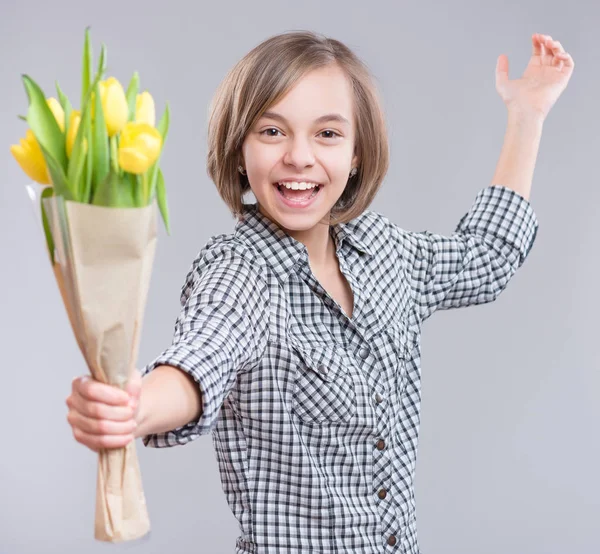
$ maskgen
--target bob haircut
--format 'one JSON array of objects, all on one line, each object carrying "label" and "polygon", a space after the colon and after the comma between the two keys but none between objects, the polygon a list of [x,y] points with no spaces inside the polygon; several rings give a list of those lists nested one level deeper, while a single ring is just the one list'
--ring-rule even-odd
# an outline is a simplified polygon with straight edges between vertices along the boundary
[{"label": "bob haircut", "polygon": [[240,174],[238,167],[242,161],[242,146],[248,132],[269,107],[276,104],[306,73],[336,63],[349,79],[353,93],[353,102],[355,137],[355,152],[359,161],[356,175],[349,178],[343,193],[331,210],[330,222],[349,222],[367,209],[380,187],[389,165],[389,144],[381,101],[368,68],[350,49],[341,42],[310,31],[289,31],[269,38],[251,50],[231,69],[216,91],[209,108],[207,174],[215,184],[220,195],[236,218],[242,219],[245,209],[242,199],[245,193],[251,190],[247,176]]}]

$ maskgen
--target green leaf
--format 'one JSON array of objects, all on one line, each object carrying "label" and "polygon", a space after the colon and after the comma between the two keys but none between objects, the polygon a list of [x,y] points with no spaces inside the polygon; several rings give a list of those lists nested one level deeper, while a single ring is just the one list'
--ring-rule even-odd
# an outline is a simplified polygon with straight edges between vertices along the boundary
[{"label": "green leaf", "polygon": [[18,118],[26,122],[27,122],[27,120],[26,116],[20,115],[18,115]]},{"label": "green leaf", "polygon": [[75,193],[68,181],[66,174],[58,162],[42,147],[41,147],[48,169],[51,178],[52,184],[55,190],[57,196],[61,196],[65,198],[65,200],[76,200]]},{"label": "green leaf", "polygon": [[168,102],[167,102],[162,116],[157,125],[157,129],[161,135],[162,139],[161,151],[156,161],[148,171],[148,179],[150,188],[148,202],[151,203],[155,197],[157,181],[157,177],[160,159],[161,159],[169,128],[170,122],[170,110]]},{"label": "green leaf", "polygon": [[106,45],[102,42],[98,65],[97,67],[97,71],[95,79],[103,80],[107,67],[107,50]]},{"label": "green leaf", "polygon": [[114,207],[117,196],[118,176],[111,168],[105,179],[95,190],[92,200],[92,205]]},{"label": "green leaf", "polygon": [[53,239],[50,225],[44,206],[43,200],[54,195],[54,188],[51,186],[44,188],[40,198],[40,202],[43,226],[44,231],[46,239],[48,251],[51,261],[53,266],[55,262],[54,254],[55,246]]},{"label": "green leaf", "polygon": [[157,128],[161,135],[163,139],[163,145],[166,140],[170,123],[170,110],[168,101],[165,106],[165,110],[161,118],[158,123]]},{"label": "green leaf", "polygon": [[[102,76],[103,60],[101,59],[98,70],[83,102],[81,112],[81,121],[74,142],[73,148],[69,162],[68,173],[68,181],[71,185],[77,196],[77,201],[84,202],[83,195],[89,192],[90,187],[87,180],[87,171],[84,176],[85,161],[87,155],[84,146],[84,141],[88,136],[88,131],[91,127],[91,96]],[[94,146],[88,140],[88,150]]]},{"label": "green leaf", "polygon": [[143,175],[129,174],[129,181],[132,187],[133,192],[133,196],[137,207],[144,207],[144,179],[148,178]]},{"label": "green leaf", "polygon": [[128,121],[135,121],[136,101],[139,88],[139,74],[136,72],[134,72],[127,89],[126,94],[129,110],[129,114]]},{"label": "green leaf", "polygon": [[28,75],[23,75],[22,77],[29,100],[29,107],[27,115],[27,121],[40,145],[58,162],[64,170],[67,165],[67,161],[64,136],[54,116],[47,103],[45,95],[39,86]]},{"label": "green leaf", "polygon": [[[90,110],[87,105],[84,113],[83,112],[74,142],[69,162],[67,178],[76,195],[78,202],[86,202],[82,197],[83,189],[85,188],[82,184],[82,178],[86,157],[85,146],[84,142],[87,136],[91,118]],[[88,142],[88,148],[92,147]]]},{"label": "green leaf", "polygon": [[55,85],[59,102],[64,110],[66,106],[72,107],[67,97],[62,90],[58,82],[56,80]]},{"label": "green leaf", "polygon": [[90,87],[91,85],[91,70],[93,63],[90,36],[90,27],[88,26],[85,30],[84,46],[83,50],[82,69],[82,78],[81,101],[82,109]]},{"label": "green leaf", "polygon": [[72,106],[70,102],[66,96],[61,89],[57,80],[56,85],[56,89],[58,98],[60,104],[63,109],[65,116],[65,126],[64,131],[65,141],[68,134],[70,117],[72,110]]},{"label": "green leaf", "polygon": [[137,206],[133,195],[134,186],[129,180],[131,174],[126,174],[121,178],[118,172],[111,167],[105,180],[96,190],[93,197],[92,204],[99,206],[128,208]]},{"label": "green leaf", "polygon": [[[92,188],[96,189],[99,186],[104,182],[108,174],[110,161],[109,140],[102,105],[100,94],[100,88],[97,83],[94,88],[94,105],[95,119],[93,125],[93,131],[91,141],[93,145],[88,157],[91,161],[91,166],[93,167],[92,182]],[[98,69],[99,74],[102,75],[105,69],[105,47],[103,43],[100,58],[100,63]]]},{"label": "green leaf", "polygon": [[163,174],[161,169],[158,170],[157,185],[157,201],[168,235],[170,235],[169,213],[168,209],[167,196]]},{"label": "green leaf", "polygon": [[82,202],[89,203],[91,199],[92,182],[94,167],[94,159],[93,138],[92,134],[93,132],[91,124],[87,129],[86,135],[87,143],[90,147],[88,148],[85,163],[83,185]]}]

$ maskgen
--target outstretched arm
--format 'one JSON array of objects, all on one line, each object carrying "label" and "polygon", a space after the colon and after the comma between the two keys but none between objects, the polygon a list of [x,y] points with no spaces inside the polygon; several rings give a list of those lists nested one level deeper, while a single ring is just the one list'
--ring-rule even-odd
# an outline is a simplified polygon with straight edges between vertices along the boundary
[{"label": "outstretched arm", "polygon": [[182,445],[210,432],[216,424],[221,406],[235,384],[239,373],[250,370],[261,358],[267,343],[269,315],[269,294],[260,269],[238,249],[227,241],[223,241],[208,249],[204,249],[192,266],[182,290],[181,299],[182,309],[176,322],[172,344],[142,370],[143,382],[140,400],[139,428],[135,436],[142,437],[145,446],[160,447]]},{"label": "outstretched arm", "polygon": [[199,386],[189,374],[173,366],[161,365],[145,375],[142,381],[139,411],[137,417],[137,428],[134,434],[135,438],[149,435],[163,433],[183,426],[189,422],[198,420],[202,413],[202,396]]}]

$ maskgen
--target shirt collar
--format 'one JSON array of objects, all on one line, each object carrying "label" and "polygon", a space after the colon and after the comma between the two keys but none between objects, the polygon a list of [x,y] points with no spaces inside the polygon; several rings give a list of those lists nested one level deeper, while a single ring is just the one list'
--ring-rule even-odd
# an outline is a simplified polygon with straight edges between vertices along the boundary
[{"label": "shirt collar", "polygon": [[[304,244],[290,236],[279,226],[259,211],[257,203],[246,204],[243,218],[236,223],[234,234],[249,245],[257,249],[266,259],[280,279],[285,280],[294,266],[302,260],[308,261],[308,254]],[[347,223],[339,223],[329,228],[336,245],[336,252],[340,252],[344,243],[348,243],[353,248],[368,255],[373,255],[374,250],[372,243],[367,234],[360,234],[360,223],[361,215]]]}]

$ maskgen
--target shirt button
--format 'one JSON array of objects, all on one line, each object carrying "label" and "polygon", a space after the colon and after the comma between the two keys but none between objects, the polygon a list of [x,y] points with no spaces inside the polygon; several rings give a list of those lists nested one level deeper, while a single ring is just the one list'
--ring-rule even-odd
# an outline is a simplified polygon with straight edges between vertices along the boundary
[{"label": "shirt button", "polygon": [[387,541],[388,545],[393,546],[396,544],[396,539],[395,535],[391,535],[388,539]]},{"label": "shirt button", "polygon": [[387,492],[385,488],[383,488],[378,491],[378,497],[381,499],[385,499],[387,495]]},{"label": "shirt button", "polygon": [[369,355],[369,349],[365,347],[364,347],[360,349],[359,354],[362,359],[367,359],[367,358]]},{"label": "shirt button", "polygon": [[318,371],[324,374],[328,373],[327,372],[327,370],[326,366],[321,364],[321,365],[318,366]]},{"label": "shirt button", "polygon": [[385,444],[384,440],[380,439],[379,439],[376,444],[377,449],[381,451],[382,450],[385,448]]},{"label": "shirt button", "polygon": [[378,404],[382,402],[383,401],[383,397],[378,393],[376,393],[375,398],[375,399]]}]

